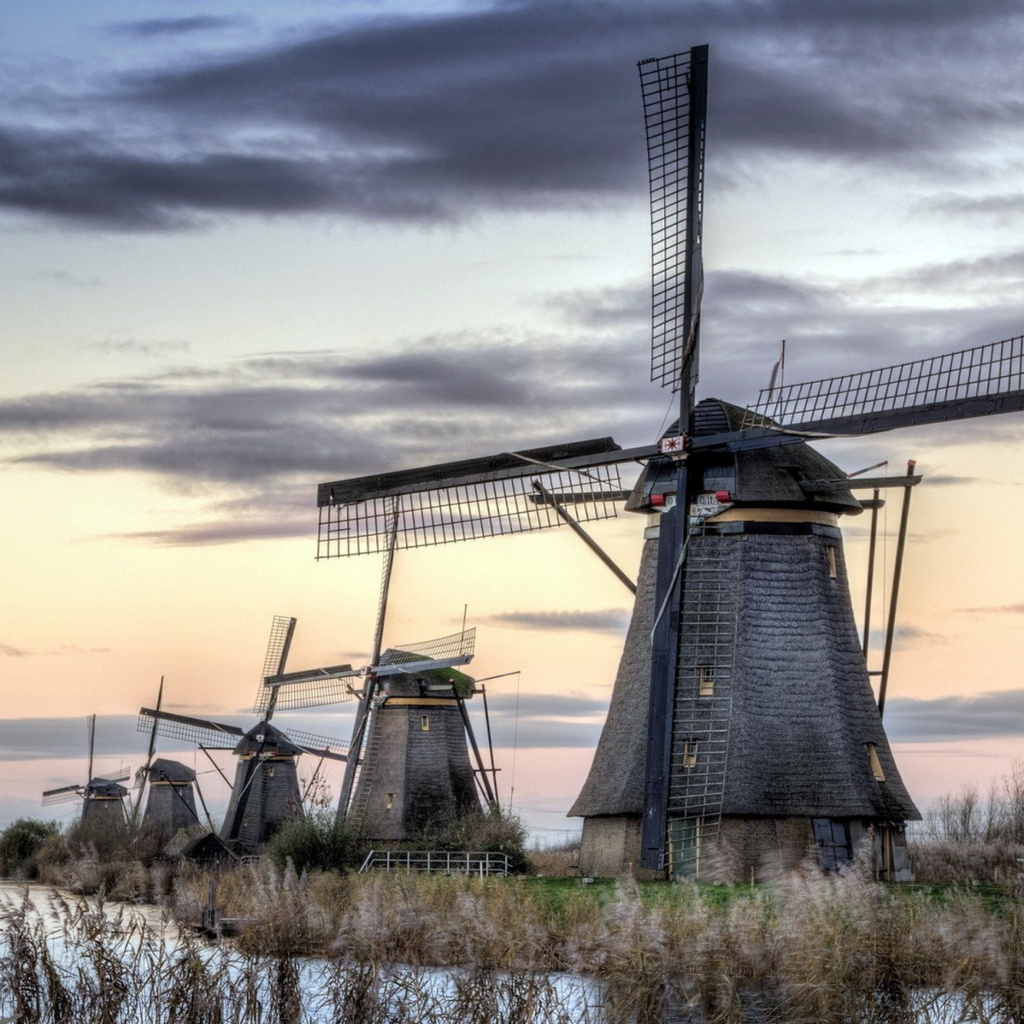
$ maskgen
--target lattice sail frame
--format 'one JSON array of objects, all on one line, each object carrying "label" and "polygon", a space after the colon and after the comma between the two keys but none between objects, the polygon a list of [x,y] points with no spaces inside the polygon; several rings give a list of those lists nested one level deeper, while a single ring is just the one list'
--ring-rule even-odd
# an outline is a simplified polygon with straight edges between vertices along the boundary
[{"label": "lattice sail frame", "polygon": [[475,654],[476,626],[465,630],[427,641],[400,645],[387,649],[382,655],[380,661],[381,666],[415,664],[425,661],[468,662]]},{"label": "lattice sail frame", "polygon": [[[639,65],[647,139],[652,232],[652,331],[651,380],[675,391],[681,389],[685,358],[694,350],[703,278],[701,251],[706,91],[694,92],[693,83],[706,73],[707,55],[706,45],[680,54],[643,61]],[[696,365],[691,383],[696,380]]]},{"label": "lattice sail frame", "polygon": [[[294,674],[302,677],[291,681],[285,678],[274,680],[272,676],[264,680],[265,690],[277,689],[276,708],[281,711],[326,706],[352,701],[354,697],[349,687],[349,680],[362,674],[348,665],[331,667]],[[268,697],[261,700],[256,709],[258,713],[260,706],[264,707],[270,702]]]},{"label": "lattice sail frame", "polygon": [[[213,749],[230,749],[235,747],[245,734],[241,727],[145,708],[140,711],[137,726],[139,732],[150,732],[155,719],[158,734],[167,738],[176,739]],[[346,758],[348,747],[347,743],[334,738],[299,730],[282,730],[289,741],[307,753],[342,760]]]},{"label": "lattice sail frame", "polygon": [[839,376],[762,390],[755,406],[749,412],[747,426],[777,425],[786,429],[846,433],[863,433],[912,423],[944,420],[1021,408],[1024,391],[1024,335],[937,356]]},{"label": "lattice sail frame", "polygon": [[574,519],[585,522],[616,517],[621,485],[617,464],[603,464],[580,469],[550,469],[526,464],[518,475],[435,486],[399,494],[320,504],[317,558],[345,557],[386,551],[392,531],[394,502],[398,502],[398,520],[395,547],[401,550],[552,528],[565,525],[553,506],[538,500],[532,481],[543,480],[546,491],[572,495]]},{"label": "lattice sail frame", "polygon": [[275,696],[274,690],[264,686],[264,680],[268,677],[282,672],[296,624],[296,618],[285,616],[274,616],[254,707],[253,712],[262,716],[276,707],[284,707]]}]

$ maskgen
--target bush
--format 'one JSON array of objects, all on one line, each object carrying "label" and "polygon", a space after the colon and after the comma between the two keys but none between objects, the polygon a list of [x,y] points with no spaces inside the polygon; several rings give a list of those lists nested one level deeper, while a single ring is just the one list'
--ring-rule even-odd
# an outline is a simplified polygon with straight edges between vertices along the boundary
[{"label": "bush", "polygon": [[435,821],[416,836],[414,841],[417,848],[431,850],[505,853],[509,860],[510,870],[514,873],[533,873],[534,868],[525,851],[526,827],[517,816],[506,814],[496,808],[488,811],[468,814],[442,821]]},{"label": "bush", "polygon": [[320,810],[286,823],[271,839],[265,849],[265,855],[279,870],[284,871],[289,861],[298,873],[322,870],[341,870],[358,866],[359,858],[355,834],[343,823],[338,823],[332,810]]},{"label": "bush", "polygon": [[19,819],[0,834],[0,874],[33,880],[38,876],[37,853],[46,840],[60,831],[56,823],[25,819]]}]

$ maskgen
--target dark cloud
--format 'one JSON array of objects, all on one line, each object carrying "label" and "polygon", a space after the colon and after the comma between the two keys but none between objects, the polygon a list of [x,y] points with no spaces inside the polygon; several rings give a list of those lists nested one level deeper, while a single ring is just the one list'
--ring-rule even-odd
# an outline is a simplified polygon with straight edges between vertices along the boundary
[{"label": "dark cloud", "polygon": [[519,629],[571,632],[585,631],[605,633],[620,636],[624,634],[629,622],[629,612],[625,609],[605,609],[597,610],[518,612],[511,612],[489,617],[487,621],[495,625],[508,626]]},{"label": "dark cloud", "polygon": [[1024,736],[1024,690],[1019,689],[964,696],[954,696],[930,699],[890,698],[886,704],[886,729],[891,739],[897,742],[944,742],[958,740],[974,740],[998,737]]},{"label": "dark cloud", "polygon": [[[15,210],[103,228],[161,230],[192,226],[218,214],[328,213],[380,220],[447,221],[489,209],[583,208],[641,194],[644,178],[635,60],[709,40],[715,172],[728,179],[770,152],[921,171],[945,181],[977,177],[977,155],[1005,130],[1016,130],[1023,109],[1016,67],[1023,15],[1011,0],[844,4],[807,0],[656,2],[588,4],[536,0],[443,13],[398,14],[290,30],[275,44],[189,56],[174,51],[164,64],[110,82],[104,92],[63,97],[58,88],[33,91],[41,116],[8,121],[0,136],[0,204]],[[118,31],[135,39],[186,38],[234,27],[232,18],[187,16],[127,22]]]},{"label": "dark cloud", "polygon": [[[243,483],[255,488],[279,478],[326,479],[407,465],[507,450],[511,423],[515,422],[516,447],[530,447],[575,436],[598,436],[623,423],[627,432],[636,431],[647,390],[643,380],[643,352],[595,340],[588,344],[557,344],[549,340],[468,347],[460,340],[433,339],[382,355],[355,356],[323,353],[258,357],[214,371],[185,372],[99,384],[80,392],[37,395],[0,401],[0,436],[37,439],[8,461],[76,471],[139,470],[186,482]],[[410,428],[429,422],[430,431]]]},{"label": "dark cloud", "polygon": [[[70,718],[28,718],[0,720],[0,760],[45,759],[60,757],[87,757],[89,746],[89,719],[85,717]],[[136,732],[136,715],[114,715],[110,716],[98,716],[95,733],[95,756],[98,760],[97,768],[99,772],[110,771],[110,765],[101,759],[140,755],[145,743]],[[69,783],[86,780],[68,779]]]},{"label": "dark cloud", "polygon": [[557,694],[534,694],[496,693],[488,692],[488,703],[494,742],[500,748],[516,747],[533,748],[591,748],[596,746],[608,707],[609,700],[577,693]]},{"label": "dark cloud", "polygon": [[197,15],[173,18],[152,18],[113,26],[111,31],[120,36],[141,39],[156,37],[177,37],[251,25],[249,19]]},{"label": "dark cloud", "polygon": [[30,654],[27,650],[4,643],[0,643],[0,656],[7,657],[25,657]]}]

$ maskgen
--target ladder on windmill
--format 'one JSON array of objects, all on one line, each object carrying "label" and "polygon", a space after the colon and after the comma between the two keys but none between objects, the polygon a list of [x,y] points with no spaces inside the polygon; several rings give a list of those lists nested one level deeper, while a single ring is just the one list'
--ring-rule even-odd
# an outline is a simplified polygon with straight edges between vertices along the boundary
[{"label": "ladder on windmill", "polygon": [[679,652],[673,716],[672,765],[668,795],[669,839],[667,854],[673,874],[698,878],[704,853],[719,837],[724,802],[732,702],[732,676],[736,626],[739,548],[733,538],[722,537],[698,524],[693,525],[686,572],[686,586],[679,633]]}]

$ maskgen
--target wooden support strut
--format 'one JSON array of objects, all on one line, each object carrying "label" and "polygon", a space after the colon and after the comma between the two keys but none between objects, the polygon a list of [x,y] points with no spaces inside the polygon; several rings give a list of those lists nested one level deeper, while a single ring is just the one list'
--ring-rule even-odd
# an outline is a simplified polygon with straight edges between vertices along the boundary
[{"label": "wooden support strut", "polygon": [[893,575],[891,596],[879,690],[878,705],[880,717],[884,714],[887,687],[896,622],[896,614],[906,537],[911,493],[913,486],[921,479],[912,475],[916,463],[910,459],[907,470],[907,480],[904,489],[898,538]]}]

